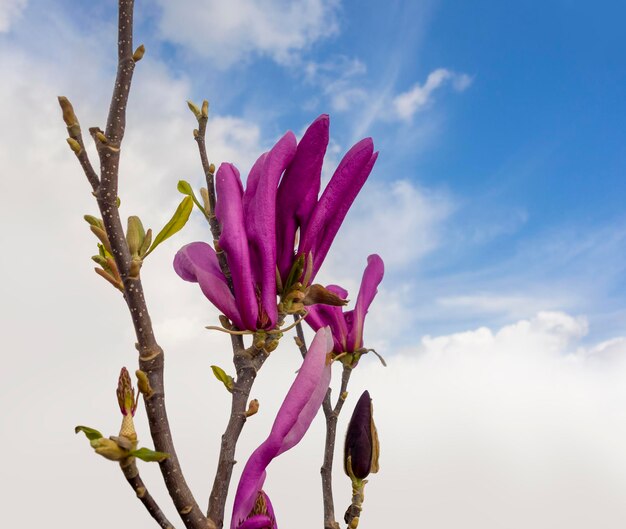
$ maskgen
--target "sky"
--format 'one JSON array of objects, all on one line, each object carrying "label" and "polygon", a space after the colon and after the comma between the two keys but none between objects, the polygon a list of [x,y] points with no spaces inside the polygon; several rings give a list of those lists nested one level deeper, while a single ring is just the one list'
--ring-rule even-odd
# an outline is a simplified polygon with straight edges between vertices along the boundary
[{"label": "sky", "polygon": [[[207,143],[211,160],[234,162],[245,176],[256,158],[289,129],[300,135],[321,112],[331,115],[331,140],[322,176],[326,182],[344,153],[359,139],[371,135],[381,156],[348,216],[318,279],[344,285],[354,299],[368,254],[380,253],[387,271],[367,320],[364,339],[387,359],[386,369],[373,357],[364,357],[354,374],[339,428],[340,441],[356,398],[366,388],[372,395],[381,442],[381,471],[369,481],[360,527],[402,526],[432,529],[623,528],[626,521],[626,238],[626,128],[625,5],[614,1],[501,2],[294,0],[137,0],[135,41],[148,49],[133,78],[120,178],[121,216],[138,215],[153,229],[165,224],[180,199],[175,183],[184,178],[199,188],[203,178],[192,133],[195,122],[184,101],[211,101]],[[67,145],[56,96],[69,96],[84,127],[104,125],[115,69],[115,3],[68,0],[0,0],[0,206],[4,280],[0,285],[3,332],[0,382],[3,464],[0,504],[7,524],[39,527],[42,514],[51,527],[153,526],[114,465],[96,457],[72,427],[83,423],[114,435],[119,427],[114,388],[121,365],[135,366],[132,329],[120,295],[91,271],[95,242],[81,217],[96,210],[87,182]],[[157,337],[165,349],[168,405],[179,456],[199,504],[207,503],[221,433],[227,420],[228,395],[210,373],[210,364],[230,367],[228,339],[203,327],[217,322],[217,314],[197,288],[181,281],[170,267],[175,251],[186,242],[209,239],[203,220],[195,215],[183,231],[152,254],[141,271]],[[266,485],[282,527],[321,527],[320,470],[324,426],[318,416],[304,442],[271,464]],[[248,454],[262,441],[300,362],[288,336],[262,369],[253,391],[262,408],[246,425],[238,450],[235,483]],[[155,466],[144,464],[141,473],[176,526],[180,527]],[[337,518],[349,504],[350,487],[338,464],[335,474]],[[142,409],[138,413],[140,442],[151,445]],[[303,500],[294,503],[294,482]]]}]

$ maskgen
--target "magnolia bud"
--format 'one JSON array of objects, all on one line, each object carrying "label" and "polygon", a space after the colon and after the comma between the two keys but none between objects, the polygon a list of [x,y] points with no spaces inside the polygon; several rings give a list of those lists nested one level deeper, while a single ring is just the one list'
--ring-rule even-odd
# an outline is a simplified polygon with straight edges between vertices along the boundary
[{"label": "magnolia bud", "polygon": [[368,391],[365,391],[358,400],[348,426],[345,443],[344,456],[344,470],[351,479],[363,480],[371,473],[376,473],[379,468],[378,462],[379,450],[378,436],[374,422],[372,402]]}]

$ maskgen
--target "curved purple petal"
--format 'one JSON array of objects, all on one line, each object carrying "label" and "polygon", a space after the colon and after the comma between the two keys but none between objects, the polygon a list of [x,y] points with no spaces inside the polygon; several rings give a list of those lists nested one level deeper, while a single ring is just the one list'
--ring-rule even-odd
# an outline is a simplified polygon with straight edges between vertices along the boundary
[{"label": "curved purple petal", "polygon": [[296,149],[296,138],[292,132],[287,132],[268,153],[259,159],[251,172],[244,198],[245,210],[245,226],[250,246],[251,264],[254,282],[260,289],[261,306],[264,313],[259,314],[260,327],[268,329],[275,327],[278,318],[276,296],[276,194],[280,177],[295,155]]},{"label": "curved purple petal", "polygon": [[332,349],[332,338],[329,328],[322,328],[317,332],[300,369],[279,410],[268,438],[252,453],[242,473],[235,497],[231,525],[231,529],[237,529],[242,521],[246,519],[251,512],[265,480],[267,466],[275,457],[296,445],[303,437],[318,411],[330,383],[331,369],[326,356]]},{"label": "curved purple petal", "polygon": [[246,520],[240,525],[237,527],[240,529],[275,529],[276,525],[272,521],[267,515],[259,514],[251,517]]},{"label": "curved purple petal", "polygon": [[220,269],[216,254],[213,248],[204,242],[195,242],[182,247],[177,253],[174,259],[174,269],[181,278],[187,281],[199,283],[202,291],[209,300],[227,317],[238,327],[243,328],[243,322],[234,298]]},{"label": "curved purple petal", "polygon": [[298,228],[304,232],[310,216],[316,204],[320,188],[321,174],[324,157],[329,140],[329,118],[328,114],[322,114],[309,126],[298,144],[295,156],[286,171],[278,187],[276,208],[277,263],[282,279],[285,280],[290,271],[294,257],[296,232]]},{"label": "curved purple petal", "polygon": [[377,292],[377,288],[383,278],[384,272],[384,264],[381,258],[377,254],[373,254],[368,257],[368,263],[363,275],[360,288],[354,310],[351,316],[345,319],[352,319],[347,341],[348,351],[352,352],[363,347],[363,328],[365,317],[372,302]]},{"label": "curved purple petal", "polygon": [[217,201],[216,206],[216,216],[220,223],[222,228],[219,244],[225,253],[231,273],[236,302],[243,322],[243,329],[257,330],[258,305],[252,281],[249,249],[244,224],[244,219],[242,201],[242,186],[238,170],[233,164],[223,163],[217,171],[216,178]]},{"label": "curved purple petal", "polygon": [[[338,354],[347,350],[347,342],[349,326],[347,324],[341,307],[319,304],[309,306],[307,315],[305,319],[310,326],[315,330],[327,325],[330,326],[334,344],[333,350]],[[334,285],[328,285],[326,288],[339,296],[343,299],[347,298],[348,292],[340,286]]]},{"label": "curved purple petal", "polygon": [[313,278],[319,269],[349,209],[370,173],[376,160],[378,153],[373,153],[373,143],[371,138],[365,138],[353,146],[343,158],[326,188],[312,214],[297,253],[313,252]]}]

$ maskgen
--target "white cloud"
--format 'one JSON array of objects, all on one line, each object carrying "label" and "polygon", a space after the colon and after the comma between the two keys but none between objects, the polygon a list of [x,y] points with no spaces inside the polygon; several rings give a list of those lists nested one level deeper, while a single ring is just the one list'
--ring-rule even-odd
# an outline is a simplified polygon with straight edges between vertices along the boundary
[{"label": "white cloud", "polygon": [[[363,267],[368,253],[380,253],[388,267],[400,268],[415,264],[419,259],[436,248],[439,243],[439,232],[441,224],[449,215],[453,208],[452,199],[444,193],[418,187],[408,180],[393,180],[389,182],[378,182],[374,180],[367,182],[348,215],[345,224],[340,231],[331,251],[332,263],[342,263],[342,268],[352,271]],[[367,250],[363,244],[364,240],[368,241]]]},{"label": "white cloud", "polygon": [[440,68],[431,72],[423,84],[417,83],[408,91],[395,96],[392,104],[397,118],[408,121],[412,119],[415,114],[429,105],[435,92],[447,83],[451,83],[454,89],[459,92],[463,91],[471,85],[472,78],[466,74],[454,72],[444,68]]},{"label": "white cloud", "polygon": [[13,22],[19,18],[27,3],[27,0],[0,0],[0,33],[7,32],[9,31]]},{"label": "white cloud", "polygon": [[338,32],[337,10],[340,3],[336,0],[255,0],[251,1],[239,0],[224,2],[217,0],[188,0],[184,2],[172,2],[165,0],[157,0],[162,10],[160,28],[164,37],[172,41],[186,46],[202,56],[209,57],[219,66],[226,67],[254,55],[270,57],[280,63],[290,62],[294,55],[310,46],[314,42]]}]

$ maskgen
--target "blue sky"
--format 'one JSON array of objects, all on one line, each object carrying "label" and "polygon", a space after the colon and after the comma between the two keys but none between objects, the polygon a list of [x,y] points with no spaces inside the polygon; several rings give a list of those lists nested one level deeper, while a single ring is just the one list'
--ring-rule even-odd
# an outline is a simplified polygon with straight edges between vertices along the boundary
[{"label": "blue sky", "polygon": [[[415,527],[499,529],[621,527],[626,516],[626,384],[626,126],[625,5],[621,2],[497,2],[291,0],[136,0],[136,41],[148,49],[134,76],[122,162],[121,215],[139,215],[147,226],[163,226],[181,198],[174,188],[181,177],[200,187],[202,174],[191,132],[195,122],[184,101],[210,99],[209,153],[214,162],[233,161],[245,176],[253,161],[289,128],[299,135],[320,112],[331,114],[331,139],[323,177],[328,178],[344,152],[362,136],[372,136],[381,157],[348,217],[319,277],[321,281],[344,284],[354,299],[367,254],[378,251],[386,263],[386,276],[366,321],[365,340],[389,361],[384,370],[374,358],[364,357],[350,383],[354,395],[367,388],[375,397],[385,470],[370,483],[364,529],[405,523],[401,506],[417,501]],[[100,462],[70,433],[80,420],[111,432],[119,425],[111,411],[112,391],[120,366],[134,363],[133,333],[118,296],[91,269],[94,240],[80,219],[95,209],[86,183],[66,144],[56,96],[69,96],[84,127],[104,124],[115,67],[115,3],[74,0],[0,0],[0,198],[4,229],[0,234],[6,252],[0,294],[4,327],[0,393],[9,453],[20,454],[5,463],[14,526],[33,505],[20,491],[30,490],[55,526],[82,527],[88,515],[98,529],[119,524],[119,511],[137,526],[148,523],[135,498],[120,486],[117,470]],[[213,425],[226,422],[227,395],[211,379],[209,364],[226,361],[228,338],[204,330],[218,318],[196,286],[182,283],[170,267],[175,251],[184,243],[208,238],[203,220],[195,217],[176,238],[163,244],[141,271],[156,332],[167,353],[168,398],[185,469],[200,502],[208,496],[207,474],[219,440]],[[268,482],[283,527],[301,526],[301,509],[288,501],[295,465],[311,478],[298,481],[304,496],[317,497],[321,425],[316,423],[300,449],[276,462]],[[264,435],[300,360],[288,343],[275,352],[256,382],[263,410],[244,432],[239,452],[249,453]],[[154,468],[144,470],[158,497],[167,497]],[[349,501],[349,490],[337,475],[338,505]],[[206,405],[208,420],[198,419],[198,403]],[[35,484],[23,461],[39,472]],[[305,529],[319,526],[314,512]]]}]

